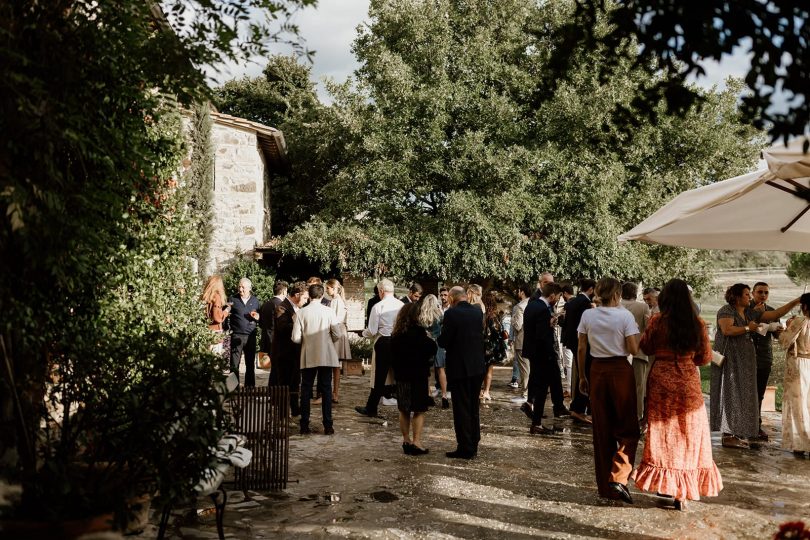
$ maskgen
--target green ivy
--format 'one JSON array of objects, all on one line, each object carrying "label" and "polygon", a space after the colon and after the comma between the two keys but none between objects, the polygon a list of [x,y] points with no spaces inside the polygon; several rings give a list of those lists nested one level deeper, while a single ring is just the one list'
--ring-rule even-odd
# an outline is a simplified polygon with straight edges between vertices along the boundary
[{"label": "green ivy", "polygon": [[222,272],[222,276],[227,295],[238,295],[238,281],[246,276],[252,283],[252,294],[256,296],[261,302],[267,301],[274,296],[273,289],[275,282],[275,275],[252,259],[238,258],[223,268]]}]

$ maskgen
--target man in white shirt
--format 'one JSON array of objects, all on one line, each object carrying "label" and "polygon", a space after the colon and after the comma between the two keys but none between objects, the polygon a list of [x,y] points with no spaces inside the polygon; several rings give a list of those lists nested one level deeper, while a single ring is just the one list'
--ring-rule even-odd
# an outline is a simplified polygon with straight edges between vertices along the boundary
[{"label": "man in white shirt", "polygon": [[394,296],[394,285],[389,279],[382,279],[377,286],[381,294],[381,300],[372,308],[369,318],[368,327],[364,330],[363,335],[374,340],[374,352],[372,360],[372,387],[365,407],[358,406],[354,409],[360,414],[376,418],[378,405],[386,390],[386,384],[392,360],[390,346],[391,335],[398,312],[404,304]]}]

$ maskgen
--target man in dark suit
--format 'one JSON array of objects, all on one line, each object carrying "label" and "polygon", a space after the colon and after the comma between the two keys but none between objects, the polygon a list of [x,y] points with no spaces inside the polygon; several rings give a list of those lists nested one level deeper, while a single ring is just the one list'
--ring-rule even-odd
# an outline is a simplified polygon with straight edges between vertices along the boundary
[{"label": "man in dark suit", "polygon": [[484,315],[480,307],[471,305],[463,288],[455,286],[450,291],[451,308],[445,312],[442,327],[442,331],[437,340],[438,345],[446,350],[446,373],[449,389],[452,393],[452,405],[457,447],[455,451],[447,452],[446,456],[451,458],[472,459],[476,455],[480,438],[479,395],[485,371],[484,348]]},{"label": "man in dark suit", "polygon": [[290,391],[290,408],[292,416],[299,416],[299,394],[301,377],[300,372],[300,357],[301,345],[292,341],[292,335],[295,314],[308,299],[307,288],[305,282],[296,282],[289,286],[287,296],[276,308],[271,354],[272,367],[269,384],[273,386],[288,386]]},{"label": "man in dark suit", "polygon": [[415,303],[419,301],[423,294],[423,290],[422,286],[418,283],[414,282],[409,286],[409,290],[408,294],[400,299],[404,304]]},{"label": "man in dark suit", "polygon": [[[528,304],[524,314],[524,353],[528,356],[530,363],[530,377],[529,382],[533,413],[530,434],[548,434],[554,431],[541,425],[548,390],[551,390],[554,417],[562,417],[570,415],[564,404],[558,357],[555,345],[556,338],[554,332],[555,322],[553,310],[561,294],[562,286],[552,282],[543,285],[540,298]],[[529,353],[525,352],[530,340]]]},{"label": "man in dark suit", "polygon": [[274,297],[264,302],[259,311],[260,318],[258,323],[261,330],[260,351],[264,353],[271,354],[272,350],[272,339],[276,308],[283,302],[287,295],[288,283],[280,280],[274,284]]},{"label": "man in dark suit", "polygon": [[255,386],[255,363],[257,328],[257,322],[260,317],[258,311],[260,307],[258,298],[251,294],[252,282],[247,278],[241,278],[238,286],[239,294],[229,298],[228,302],[231,306],[229,321],[231,336],[230,367],[231,371],[238,374],[243,351],[245,356],[246,369],[244,382],[246,386],[251,387]]},{"label": "man in dark suit", "polygon": [[[571,380],[571,389],[572,401],[570,405],[571,416],[576,420],[590,424],[591,420],[586,415],[589,404],[589,399],[579,391],[579,374],[576,360],[578,349],[578,335],[577,330],[584,311],[592,307],[592,299],[595,287],[594,279],[585,278],[580,281],[579,288],[579,293],[565,304],[565,317],[562,332],[562,344],[573,353],[574,362],[572,363]],[[591,359],[590,354],[586,358],[586,371],[589,370]]]}]

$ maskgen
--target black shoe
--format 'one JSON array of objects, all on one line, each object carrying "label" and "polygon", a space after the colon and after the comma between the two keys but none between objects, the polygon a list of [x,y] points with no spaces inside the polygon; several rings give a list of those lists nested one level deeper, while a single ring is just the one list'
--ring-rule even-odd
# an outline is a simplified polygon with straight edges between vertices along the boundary
[{"label": "black shoe", "polygon": [[300,432],[298,432],[302,435],[308,435],[312,433],[312,431],[309,426],[301,426],[300,428]]},{"label": "black shoe", "polygon": [[533,410],[532,405],[527,402],[526,402],[521,405],[520,409],[530,420],[533,419]]},{"label": "black shoe", "polygon": [[330,426],[331,427],[325,427],[324,430],[324,435],[334,435],[335,433],[335,432],[334,428]]},{"label": "black shoe", "polygon": [[375,410],[373,413],[370,411],[365,407],[360,406],[356,406],[355,409],[356,412],[362,415],[374,418],[378,416],[377,412]]},{"label": "black shoe", "polygon": [[469,460],[474,458],[475,454],[463,452],[458,450],[454,451],[445,453],[446,457],[450,458],[459,459],[464,459]]},{"label": "black shoe", "polygon": [[550,435],[554,433],[554,430],[543,426],[538,424],[539,425],[532,425],[530,429],[530,434],[535,435],[535,434],[542,435]]},{"label": "black shoe", "polygon": [[429,398],[427,402],[427,407],[429,408],[434,407],[436,406],[436,402],[434,398],[430,397]]},{"label": "black shoe", "polygon": [[446,398],[442,398],[441,401],[442,402],[441,407],[443,409],[449,409],[450,407],[450,403],[448,399]]},{"label": "black shoe", "polygon": [[423,448],[421,448],[415,445],[411,445],[411,455],[415,455],[415,456],[428,454],[430,450]]},{"label": "black shoe", "polygon": [[413,450],[415,447],[411,443],[403,442],[402,445],[403,453],[407,455],[413,455]]},{"label": "black shoe", "polygon": [[567,408],[563,407],[559,409],[555,409],[553,414],[555,418],[560,418],[567,417],[571,416],[570,412]]},{"label": "black shoe", "polygon": [[607,484],[611,490],[618,495],[620,499],[629,504],[633,504],[633,500],[630,493],[625,485],[617,482],[611,482]]}]

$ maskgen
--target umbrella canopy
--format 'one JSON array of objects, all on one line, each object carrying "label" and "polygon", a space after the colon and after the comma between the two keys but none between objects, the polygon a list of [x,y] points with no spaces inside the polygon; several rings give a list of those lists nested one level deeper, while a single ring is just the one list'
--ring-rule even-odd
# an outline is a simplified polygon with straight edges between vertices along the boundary
[{"label": "umbrella canopy", "polygon": [[763,152],[768,168],[763,170],[683,192],[631,230],[619,236],[619,241],[633,240],[674,246],[711,249],[738,250],[761,250],[810,252],[810,158],[810,154],[802,154],[803,140],[799,139],[786,146],[778,145]]}]

